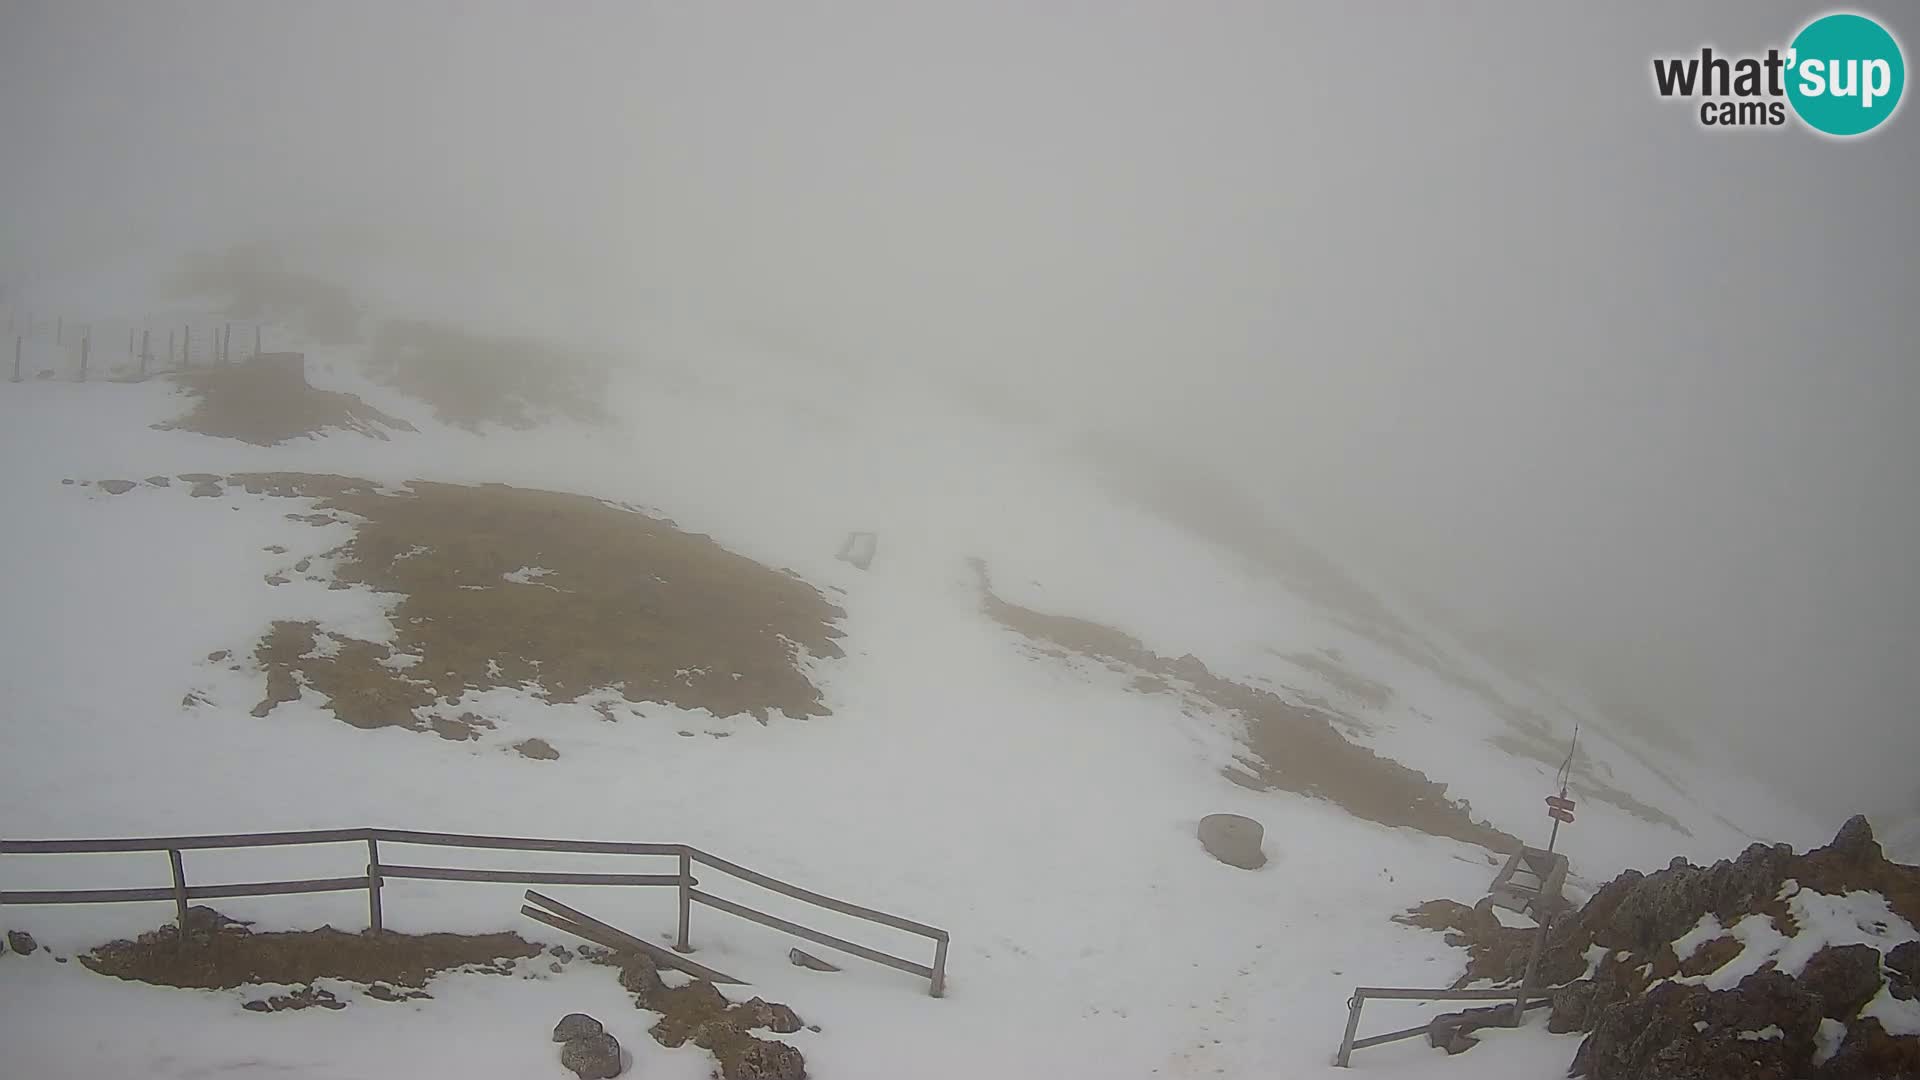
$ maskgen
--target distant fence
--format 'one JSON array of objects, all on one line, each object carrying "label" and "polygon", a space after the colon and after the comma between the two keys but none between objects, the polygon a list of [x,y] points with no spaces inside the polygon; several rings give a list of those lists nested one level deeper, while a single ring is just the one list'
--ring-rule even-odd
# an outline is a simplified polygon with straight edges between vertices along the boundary
[{"label": "distant fence", "polygon": [[141,320],[79,321],[57,317],[50,319],[15,313],[7,316],[5,376],[15,382],[43,379],[88,380],[134,377],[213,366],[272,350],[271,329],[260,322],[231,320],[215,315],[157,315]]},{"label": "distant fence", "polygon": [[[171,887],[70,890],[0,891],[0,905],[68,904],[173,901],[184,942],[189,900],[365,890],[368,897],[370,927],[376,932],[383,931],[382,888],[387,878],[496,883],[676,887],[679,893],[678,951],[690,951],[690,908],[695,902],[848,954],[928,979],[932,996],[943,997],[949,936],[944,930],[806,890],[687,845],[518,838],[363,828],[288,832],[125,839],[45,840],[0,840],[0,854],[55,854],[167,852],[172,872]],[[368,859],[364,876],[195,886],[186,882],[184,851],[330,844],[365,843]],[[936,944],[931,967],[808,928],[698,889],[691,867],[696,862],[754,885],[815,906],[931,939]],[[661,874],[543,872],[401,865],[381,861],[380,843],[397,845],[670,857],[677,859],[676,873]]]}]

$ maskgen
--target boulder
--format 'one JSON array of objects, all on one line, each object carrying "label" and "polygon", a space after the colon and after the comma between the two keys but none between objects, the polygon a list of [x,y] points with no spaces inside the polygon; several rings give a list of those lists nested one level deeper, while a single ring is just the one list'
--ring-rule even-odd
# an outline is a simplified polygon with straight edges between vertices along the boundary
[{"label": "boulder", "polygon": [[38,947],[37,942],[28,932],[15,930],[7,932],[6,939],[8,946],[15,952],[23,956],[33,953]]},{"label": "boulder", "polygon": [[1711,991],[1696,985],[1664,983],[1637,998],[1608,1007],[1576,1055],[1572,1075],[1606,1080],[1789,1080],[1802,1074],[1813,1053],[1820,1020],[1820,1001],[1776,969],[1751,974],[1731,991]]},{"label": "boulder", "polygon": [[1890,1036],[1877,1018],[1867,1018],[1850,1025],[1846,1038],[1835,1055],[1812,1072],[1813,1080],[1920,1080],[1920,1038]]},{"label": "boulder", "polygon": [[1810,958],[1799,979],[1801,988],[1821,998],[1823,1016],[1844,1022],[1852,1020],[1866,1003],[1878,993],[1881,983],[1881,953],[1869,944],[1855,944],[1846,946],[1831,946],[1822,949]]},{"label": "boulder", "polygon": [[622,1050],[615,1036],[602,1032],[573,1039],[565,1043],[560,1052],[560,1063],[583,1080],[611,1080],[623,1071]]},{"label": "boulder", "polygon": [[764,1028],[782,1034],[800,1031],[805,1025],[793,1010],[787,1005],[768,1002],[757,996],[742,1004],[734,1007],[746,1020],[741,1026],[745,1030]]},{"label": "boulder", "polygon": [[805,1060],[799,1050],[785,1043],[754,1038],[742,1052],[722,1058],[722,1080],[806,1080]]},{"label": "boulder", "polygon": [[552,1041],[562,1043],[576,1039],[599,1035],[605,1031],[600,1021],[586,1014],[578,1013],[570,1013],[562,1018],[553,1029]]},{"label": "boulder", "polygon": [[1259,822],[1243,816],[1230,814],[1211,814],[1201,819],[1198,828],[1198,838],[1208,852],[1221,862],[1244,869],[1253,870],[1264,866],[1267,860],[1262,849],[1263,828]]},{"label": "boulder", "polygon": [[1885,959],[1890,990],[1894,997],[1900,1000],[1911,1000],[1920,995],[1920,939],[1901,943],[1887,953]]}]

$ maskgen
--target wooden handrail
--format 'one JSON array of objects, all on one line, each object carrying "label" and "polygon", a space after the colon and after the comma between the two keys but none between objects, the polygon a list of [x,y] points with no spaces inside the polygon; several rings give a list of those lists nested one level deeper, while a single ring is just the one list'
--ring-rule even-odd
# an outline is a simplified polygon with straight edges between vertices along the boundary
[{"label": "wooden handrail", "polygon": [[[805,889],[684,844],[507,837],[375,828],[352,828],[236,834],[212,834],[169,837],[11,840],[0,839],[0,854],[62,854],[166,852],[174,875],[172,888],[0,891],[0,905],[18,905],[174,901],[183,926],[187,900],[357,890],[367,890],[371,926],[376,933],[383,929],[380,894],[384,881],[390,878],[477,882],[677,887],[680,892],[680,920],[676,951],[689,952],[688,927],[690,908],[694,902],[930,980],[932,996],[944,996],[949,934],[942,929]],[[326,844],[366,843],[369,856],[365,876],[190,887],[186,884],[181,855],[184,851]],[[690,867],[695,861],[754,885],[824,909],[932,939],[936,945],[933,965],[928,967],[814,930],[697,889]],[[676,874],[623,874],[526,871],[401,865],[382,861],[377,847],[381,843],[480,849],[676,857],[680,865]]]}]

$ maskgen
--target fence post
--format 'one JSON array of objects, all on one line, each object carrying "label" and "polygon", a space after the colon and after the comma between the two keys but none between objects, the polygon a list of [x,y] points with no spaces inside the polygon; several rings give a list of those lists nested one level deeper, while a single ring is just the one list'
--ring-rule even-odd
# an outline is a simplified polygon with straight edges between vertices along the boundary
[{"label": "fence post", "polygon": [[81,348],[79,371],[79,381],[85,382],[87,374],[87,369],[90,356],[90,332],[83,332]]},{"label": "fence post", "polygon": [[220,359],[223,364],[231,363],[230,345],[231,341],[231,322],[224,324],[222,332],[222,338],[220,350]]},{"label": "fence post", "polygon": [[1342,1042],[1334,1062],[1337,1067],[1345,1068],[1350,1067],[1350,1058],[1363,1006],[1364,997],[1357,988],[1349,1002],[1349,1015]]},{"label": "fence post", "polygon": [[367,840],[368,858],[367,876],[369,881],[368,892],[371,930],[376,934],[383,932],[383,921],[381,901],[382,881],[377,843],[377,839],[370,836]]},{"label": "fence post", "polygon": [[942,935],[937,941],[930,992],[930,996],[937,998],[944,997],[946,974],[946,965],[949,941],[946,935]]},{"label": "fence post", "polygon": [[178,945],[184,952],[187,942],[188,902],[181,851],[169,848],[168,854],[172,872],[177,917]]},{"label": "fence post", "polygon": [[683,845],[679,853],[679,877],[678,896],[679,908],[678,937],[674,947],[677,952],[686,953],[692,951],[689,940],[690,928],[691,894],[691,866],[690,849]]}]

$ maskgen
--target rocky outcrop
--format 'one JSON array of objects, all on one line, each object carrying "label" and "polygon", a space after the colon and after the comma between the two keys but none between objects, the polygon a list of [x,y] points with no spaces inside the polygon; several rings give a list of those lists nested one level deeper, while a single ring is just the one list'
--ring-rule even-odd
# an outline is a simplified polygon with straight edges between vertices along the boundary
[{"label": "rocky outcrop", "polygon": [[[1582,908],[1553,924],[1543,951],[1538,982],[1554,988],[1548,1026],[1553,1033],[1587,1033],[1569,1074],[1594,1080],[1799,1080],[1884,1080],[1898,1076],[1920,1080],[1920,1036],[1890,1033],[1870,1012],[1885,1011],[1885,997],[1913,1002],[1920,979],[1920,941],[1886,941],[1890,927],[1920,925],[1920,868],[1887,861],[1865,818],[1850,819],[1828,845],[1797,856],[1788,846],[1755,844],[1736,858],[1701,868],[1678,859],[1651,875],[1629,870],[1602,887]],[[1810,911],[1791,898],[1803,891],[1834,898],[1876,893],[1900,920],[1881,919],[1872,934],[1882,947],[1858,942],[1821,946],[1795,970],[1780,970],[1778,957],[1748,962],[1737,985],[1715,976],[1749,949],[1750,932],[1717,934],[1702,941],[1700,932],[1756,919],[1786,938],[1831,930],[1802,928],[1795,918]],[[1514,983],[1523,973],[1534,931],[1503,927],[1491,913],[1449,901],[1430,901],[1395,920],[1446,933],[1448,942],[1468,949],[1468,970],[1459,982]],[[1691,934],[1683,957],[1673,945]]]}]

